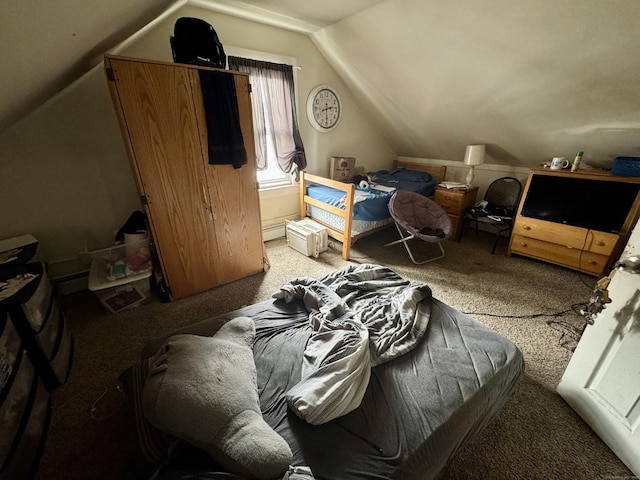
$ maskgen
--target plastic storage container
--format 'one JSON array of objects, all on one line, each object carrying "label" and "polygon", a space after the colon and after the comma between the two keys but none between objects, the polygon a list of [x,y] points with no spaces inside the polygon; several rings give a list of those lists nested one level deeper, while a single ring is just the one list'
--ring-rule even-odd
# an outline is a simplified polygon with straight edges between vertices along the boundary
[{"label": "plastic storage container", "polygon": [[611,171],[612,175],[621,176],[640,177],[640,157],[617,157],[614,161]]},{"label": "plastic storage container", "polygon": [[16,265],[25,264],[34,256],[38,247],[38,240],[30,234],[27,234],[16,237],[0,240],[0,268],[9,267]]},{"label": "plastic storage container", "polygon": [[151,257],[147,238],[138,242],[122,244],[88,253],[92,260],[89,275],[88,286],[89,290],[94,292],[106,310],[110,313],[116,313],[122,310],[135,307],[144,303],[150,299]]}]

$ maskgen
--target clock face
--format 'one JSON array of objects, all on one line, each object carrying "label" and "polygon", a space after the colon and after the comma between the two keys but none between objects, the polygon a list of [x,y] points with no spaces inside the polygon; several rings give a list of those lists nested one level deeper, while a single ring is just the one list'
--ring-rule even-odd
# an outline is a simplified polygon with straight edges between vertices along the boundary
[{"label": "clock face", "polygon": [[329,131],[336,127],[341,117],[341,102],[336,92],[330,87],[324,85],[315,88],[308,97],[307,111],[310,123],[316,129],[324,132]]}]

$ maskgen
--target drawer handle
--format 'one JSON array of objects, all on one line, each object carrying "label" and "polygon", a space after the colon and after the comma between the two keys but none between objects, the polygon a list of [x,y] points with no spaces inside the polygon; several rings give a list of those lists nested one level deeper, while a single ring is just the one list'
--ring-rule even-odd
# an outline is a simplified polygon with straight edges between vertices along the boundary
[{"label": "drawer handle", "polygon": [[524,225],[523,228],[525,230],[529,230],[527,231],[531,230],[531,227],[527,225]]},{"label": "drawer handle", "polygon": [[598,246],[604,246],[606,245],[605,242],[601,241],[597,241],[596,244]]},{"label": "drawer handle", "polygon": [[528,246],[526,242],[520,242],[520,246],[525,247],[527,247]]},{"label": "drawer handle", "polygon": [[590,259],[586,261],[588,262],[587,263],[592,265],[596,265],[598,263],[595,261]]}]

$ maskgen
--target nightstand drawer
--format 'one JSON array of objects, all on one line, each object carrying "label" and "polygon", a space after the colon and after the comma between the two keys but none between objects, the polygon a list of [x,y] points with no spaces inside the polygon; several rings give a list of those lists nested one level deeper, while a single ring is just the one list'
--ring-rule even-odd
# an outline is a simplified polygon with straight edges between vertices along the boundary
[{"label": "nightstand drawer", "polygon": [[441,206],[449,216],[452,222],[453,228],[453,232],[449,239],[459,242],[462,234],[462,229],[464,221],[463,215],[466,210],[475,204],[478,188],[474,186],[468,190],[459,190],[447,189],[443,187],[437,187],[434,194],[433,199],[437,204]]},{"label": "nightstand drawer", "polygon": [[460,214],[462,209],[463,209],[464,195],[457,194],[455,193],[440,189],[436,189],[433,199],[437,203],[448,213],[454,214],[456,215]]}]

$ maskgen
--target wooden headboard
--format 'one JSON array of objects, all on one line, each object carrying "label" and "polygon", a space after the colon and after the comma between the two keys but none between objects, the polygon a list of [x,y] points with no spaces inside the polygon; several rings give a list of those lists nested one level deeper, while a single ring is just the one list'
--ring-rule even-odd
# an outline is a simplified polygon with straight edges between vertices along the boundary
[{"label": "wooden headboard", "polygon": [[393,168],[402,168],[402,167],[413,170],[426,171],[431,174],[438,183],[445,181],[447,167],[443,166],[429,165],[420,163],[408,162],[397,160],[393,160]]}]

